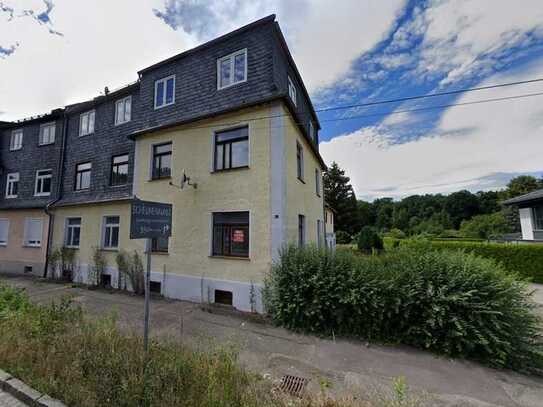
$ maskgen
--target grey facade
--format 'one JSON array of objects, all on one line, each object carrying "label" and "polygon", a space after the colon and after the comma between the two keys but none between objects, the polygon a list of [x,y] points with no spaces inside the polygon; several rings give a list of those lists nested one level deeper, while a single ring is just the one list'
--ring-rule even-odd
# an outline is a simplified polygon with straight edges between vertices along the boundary
[{"label": "grey facade", "polygon": [[[3,123],[0,129],[0,209],[11,209],[40,208],[44,207],[50,202],[56,199],[61,170],[59,166],[63,141],[64,109],[58,109],[46,115],[31,119],[12,123]],[[50,196],[35,196],[36,171],[50,169],[52,173],[52,187]],[[55,140],[53,144],[39,145],[40,125],[55,122]],[[6,198],[6,185],[8,173],[19,173],[18,198]],[[21,129],[23,132],[22,148],[12,151],[10,149],[10,141],[12,132]]]}]

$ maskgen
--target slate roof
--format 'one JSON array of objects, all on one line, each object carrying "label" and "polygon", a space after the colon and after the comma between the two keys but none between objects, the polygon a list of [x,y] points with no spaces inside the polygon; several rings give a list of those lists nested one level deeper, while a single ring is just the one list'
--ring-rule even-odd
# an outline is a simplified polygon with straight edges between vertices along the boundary
[{"label": "slate roof", "polygon": [[504,205],[508,205],[521,204],[538,201],[543,201],[543,189],[533,191],[529,193],[509,199],[503,202]]}]

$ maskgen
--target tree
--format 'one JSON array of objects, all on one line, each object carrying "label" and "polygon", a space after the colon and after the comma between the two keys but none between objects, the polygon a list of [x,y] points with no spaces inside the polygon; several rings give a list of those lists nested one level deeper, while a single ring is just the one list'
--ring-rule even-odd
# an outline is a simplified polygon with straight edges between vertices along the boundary
[{"label": "tree", "polygon": [[376,214],[376,218],[375,225],[379,230],[389,230],[392,226],[392,218],[394,207],[394,203],[392,198],[382,198],[374,200],[373,205]]},{"label": "tree", "polygon": [[495,212],[497,213],[478,215],[469,220],[465,220],[462,222],[460,230],[462,234],[467,237],[486,239],[504,234],[510,232],[509,224],[503,213],[499,212]]},{"label": "tree", "polygon": [[480,191],[476,193],[476,195],[479,201],[480,214],[489,214],[497,212],[500,210],[500,194],[496,191]]},{"label": "tree", "polygon": [[511,179],[507,186],[506,193],[507,191],[507,197],[510,198],[525,194],[533,191],[539,189],[543,188],[543,179],[539,180],[532,176],[522,175]]},{"label": "tree", "polygon": [[444,208],[450,216],[454,228],[458,229],[462,221],[469,219],[473,216],[479,214],[479,202],[476,196],[467,190],[462,190],[451,194],[446,197]]},{"label": "tree", "polygon": [[371,254],[375,250],[378,252],[383,250],[384,247],[382,238],[380,236],[374,228],[370,226],[364,226],[358,235],[357,242],[358,249],[362,252],[367,254]]},{"label": "tree", "polygon": [[393,228],[399,229],[403,231],[407,231],[409,226],[409,216],[408,212],[406,208],[402,208],[398,206],[394,206],[392,216],[392,224]]},{"label": "tree", "polygon": [[350,183],[350,178],[345,175],[345,171],[340,168],[336,162],[333,162],[324,175],[323,180],[325,199],[326,203],[335,211],[335,229],[343,231],[353,236],[359,229],[358,205],[354,191]]}]

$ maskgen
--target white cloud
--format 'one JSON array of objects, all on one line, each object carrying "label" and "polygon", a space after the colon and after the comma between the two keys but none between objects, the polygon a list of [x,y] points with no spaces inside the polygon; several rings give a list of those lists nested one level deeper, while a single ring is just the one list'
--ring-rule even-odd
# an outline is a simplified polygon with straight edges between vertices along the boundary
[{"label": "white cloud", "polygon": [[[483,189],[492,182],[495,174],[527,172],[537,172],[543,170],[541,155],[543,148],[543,95],[531,98],[451,108],[444,113],[436,129],[422,138],[402,144],[393,144],[390,140],[395,138],[387,132],[388,126],[369,127],[350,134],[337,137],[320,145],[321,152],[328,163],[336,161],[350,176],[357,195],[372,198],[383,196],[399,197],[419,193],[448,193],[462,188]],[[462,102],[536,92],[543,92],[543,84],[532,84],[465,94],[456,102]],[[543,76],[543,59],[539,59],[522,72],[491,77],[482,85],[514,81]]]},{"label": "white cloud", "polygon": [[0,60],[0,77],[10,79],[0,81],[0,111],[7,112],[0,116],[2,120],[16,119],[46,112],[50,109],[96,96],[106,85],[111,89],[137,80],[137,70],[180,52],[193,45],[192,39],[183,32],[176,32],[153,15],[152,9],[161,5],[160,1],[146,0],[133,1],[127,0],[80,2],[65,0],[57,0],[49,16],[55,29],[65,36],[51,35],[48,31],[48,25],[40,24],[32,17],[19,17],[23,10],[33,9],[37,14],[46,10],[45,4],[40,1],[3,1],[4,5],[15,8],[14,18],[8,22],[8,13],[0,13],[0,45],[4,46],[19,43],[18,48],[7,58]]}]

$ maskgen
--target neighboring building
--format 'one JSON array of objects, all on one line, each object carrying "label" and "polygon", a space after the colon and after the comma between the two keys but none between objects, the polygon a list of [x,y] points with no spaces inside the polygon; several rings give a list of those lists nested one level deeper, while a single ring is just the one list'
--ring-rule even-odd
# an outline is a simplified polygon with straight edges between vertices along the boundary
[{"label": "neighboring building", "polygon": [[519,214],[522,233],[522,240],[529,241],[543,241],[543,188],[508,200],[503,203],[506,205],[516,205],[519,209]]},{"label": "neighboring building", "polygon": [[[154,289],[168,297],[196,301],[229,303],[241,310],[262,310],[259,288],[283,244],[325,244],[325,232],[322,174],[325,166],[318,150],[319,123],[306,90],[274,16],[270,16],[142,70],[137,83],[88,101],[65,107],[65,144],[58,155],[49,155],[62,166],[58,193],[39,206],[43,216],[46,204],[52,223],[49,250],[64,246],[76,249],[77,269],[73,278],[83,282],[88,281],[94,246],[106,253],[108,280],[116,287],[119,277],[115,257],[120,250],[144,252],[143,240],[129,240],[130,200],[134,197],[173,204],[173,236],[168,240],[152,240],[152,280]],[[31,172],[37,170],[32,157],[22,164]],[[180,187],[183,172],[190,177],[192,186]]]},{"label": "neighboring building", "polygon": [[11,123],[0,123],[0,272],[32,273],[41,276],[45,269],[50,218],[46,210],[47,205],[56,199],[58,195],[59,180],[61,169],[59,165],[63,142],[63,109],[57,109],[46,115]]},{"label": "neighboring building", "polygon": [[325,235],[326,247],[331,249],[335,249],[336,245],[336,239],[334,227],[334,211],[329,205],[325,204],[324,218],[325,226]]}]

